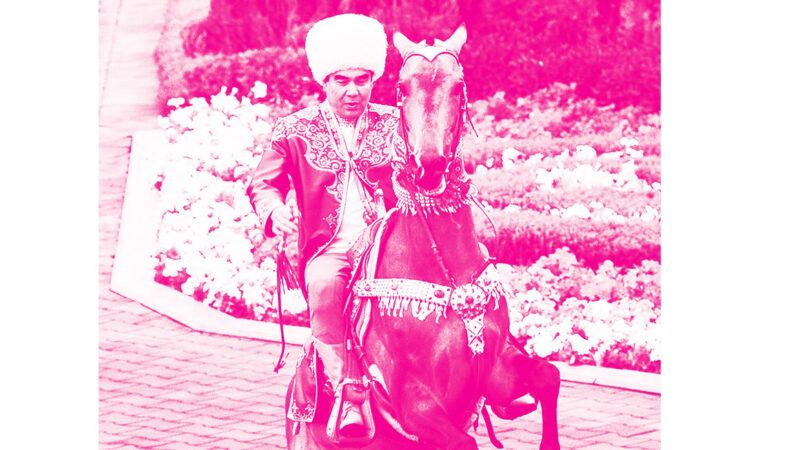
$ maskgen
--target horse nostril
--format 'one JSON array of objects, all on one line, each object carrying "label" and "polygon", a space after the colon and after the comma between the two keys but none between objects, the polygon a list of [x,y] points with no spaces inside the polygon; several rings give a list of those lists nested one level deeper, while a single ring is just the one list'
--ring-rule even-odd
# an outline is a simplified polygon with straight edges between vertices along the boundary
[{"label": "horse nostril", "polygon": [[421,158],[421,165],[426,171],[431,172],[443,172],[445,169],[447,164],[447,160],[444,156],[440,155],[436,155],[428,158],[424,157]]}]

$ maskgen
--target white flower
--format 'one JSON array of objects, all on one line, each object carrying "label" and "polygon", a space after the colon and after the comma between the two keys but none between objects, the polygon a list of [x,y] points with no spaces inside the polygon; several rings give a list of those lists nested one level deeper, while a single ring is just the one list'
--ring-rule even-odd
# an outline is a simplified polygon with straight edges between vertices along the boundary
[{"label": "white flower", "polygon": [[535,182],[543,187],[548,187],[552,188],[553,183],[556,177],[553,172],[541,168],[537,168],[536,173]]},{"label": "white flower", "polygon": [[622,157],[624,153],[623,151],[616,151],[612,152],[608,152],[601,154],[599,158],[602,160],[613,160],[622,158]]},{"label": "white flower", "polygon": [[204,97],[196,97],[189,100],[190,105],[192,105],[197,112],[204,110],[208,108],[208,103],[205,99]]},{"label": "white flower", "polygon": [[577,217],[585,219],[591,217],[591,213],[587,207],[582,204],[578,203],[568,208],[564,212],[564,217]]},{"label": "white flower", "polygon": [[529,314],[522,319],[522,323],[523,329],[527,331],[531,335],[535,334],[537,329],[547,325],[550,321],[548,318],[539,314]]},{"label": "white flower", "polygon": [[536,304],[543,301],[544,299],[543,295],[533,286],[529,291],[524,294],[524,297],[526,301],[531,303]]},{"label": "white flower", "polygon": [[576,148],[575,158],[579,160],[592,160],[597,157],[597,153],[594,148],[588,145],[577,145]]},{"label": "white flower", "polygon": [[253,97],[257,99],[266,97],[267,93],[267,85],[260,81],[256,81],[254,85],[250,91]]},{"label": "white flower", "polygon": [[167,105],[170,106],[177,108],[185,104],[186,100],[182,97],[177,97],[175,98],[171,98],[167,101]]},{"label": "white flower", "polygon": [[168,258],[166,258],[162,261],[164,262],[163,275],[168,277],[172,277],[176,276],[183,267],[183,263],[179,260]]},{"label": "white flower", "polygon": [[634,159],[642,159],[644,155],[644,151],[638,150],[631,148],[626,148],[626,153],[632,157]]},{"label": "white flower", "polygon": [[230,114],[236,108],[240,105],[240,103],[235,96],[237,89],[233,88],[230,95],[226,94],[227,87],[223,86],[218,94],[211,96],[211,106],[215,109],[226,114]]},{"label": "white flower", "polygon": [[579,354],[583,355],[589,353],[592,347],[591,343],[587,340],[576,334],[569,334],[568,340],[571,345],[572,349]]},{"label": "white flower", "polygon": [[512,165],[524,156],[524,154],[518,150],[512,147],[509,147],[504,150],[502,154],[502,162],[504,167],[507,166]]},{"label": "white flower", "polygon": [[645,221],[651,221],[656,219],[659,215],[658,211],[646,204],[645,208],[645,212],[641,215],[641,219]]},{"label": "white flower", "polygon": [[[298,289],[291,289],[282,293],[281,301],[284,312],[294,315],[299,314],[307,310],[307,304],[300,290]],[[277,308],[277,290],[273,297],[273,305],[276,310]]]},{"label": "white flower", "polygon": [[627,221],[625,217],[619,214],[615,211],[611,209],[606,207],[596,212],[595,217],[600,220],[615,223],[624,223]]},{"label": "white flower", "polygon": [[191,277],[185,281],[181,287],[183,293],[190,296],[194,294],[196,288],[199,284],[197,279]]},{"label": "white flower", "polygon": [[[604,322],[611,318],[612,304],[604,300],[597,301],[589,302],[586,306],[586,314],[594,320],[600,322]],[[590,326],[584,326],[585,330],[587,327],[596,328],[596,324],[594,323]],[[595,331],[599,331],[597,328]]]},{"label": "white flower", "polygon": [[265,288],[258,286],[245,286],[242,290],[242,296],[244,300],[247,305],[253,307],[256,305],[261,305],[268,296]]},{"label": "white flower", "polygon": [[558,351],[561,347],[562,342],[564,338],[563,334],[556,338],[555,333],[556,329],[553,327],[548,327],[533,335],[526,345],[526,350],[530,352],[534,352],[539,356],[544,358]]},{"label": "white flower", "polygon": [[174,123],[180,126],[181,130],[182,129],[190,128],[192,126],[193,112],[190,108],[180,108],[175,110],[169,115],[169,119]]},{"label": "white flower", "polygon": [[261,103],[257,103],[251,107],[252,112],[259,118],[265,120],[269,119],[272,110],[265,104]]}]

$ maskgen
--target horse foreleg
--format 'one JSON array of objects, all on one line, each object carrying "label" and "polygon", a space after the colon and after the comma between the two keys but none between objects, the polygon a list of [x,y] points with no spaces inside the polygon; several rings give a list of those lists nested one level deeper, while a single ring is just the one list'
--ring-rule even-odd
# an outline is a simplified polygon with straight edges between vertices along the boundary
[{"label": "horse foreleg", "polygon": [[535,355],[528,359],[529,365],[528,379],[531,394],[540,401],[542,418],[542,441],[539,449],[560,449],[557,420],[557,404],[560,387],[560,373],[557,366]]},{"label": "horse foreleg", "polygon": [[507,343],[501,352],[487,380],[486,401],[498,417],[510,420],[533,411],[536,407],[535,403],[520,401],[519,399],[527,394],[532,395],[541,406],[542,422],[542,440],[539,448],[543,450],[559,449],[557,417],[557,402],[560,385],[560,373],[554,365],[537,356],[530,356],[520,348]]}]

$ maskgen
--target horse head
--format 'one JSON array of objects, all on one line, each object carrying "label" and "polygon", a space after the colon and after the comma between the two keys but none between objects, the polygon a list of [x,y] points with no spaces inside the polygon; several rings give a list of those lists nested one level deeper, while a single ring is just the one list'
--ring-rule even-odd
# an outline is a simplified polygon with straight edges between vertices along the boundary
[{"label": "horse head", "polygon": [[397,83],[397,105],[400,110],[400,132],[405,143],[405,155],[400,155],[401,169],[424,194],[430,196],[442,195],[446,187],[446,175],[456,157],[466,116],[467,101],[463,70],[459,60],[459,54],[467,38],[466,28],[462,25],[445,41],[435,39],[433,45],[427,45],[424,40],[415,44],[399,31],[394,33],[393,43],[404,59]]}]

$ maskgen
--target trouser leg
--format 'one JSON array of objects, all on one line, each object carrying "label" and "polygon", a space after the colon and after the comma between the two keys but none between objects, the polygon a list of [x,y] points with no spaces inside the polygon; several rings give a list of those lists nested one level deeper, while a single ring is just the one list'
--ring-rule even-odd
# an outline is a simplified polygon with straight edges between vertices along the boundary
[{"label": "trouser leg", "polygon": [[306,267],[305,276],[309,307],[311,331],[317,350],[325,368],[325,372],[335,388],[343,378],[345,329],[344,308],[346,285],[349,279],[350,271],[350,265],[345,255],[331,254],[322,254],[312,260]]},{"label": "trouser leg", "polygon": [[[323,254],[311,261],[306,267],[305,275],[309,307],[312,336],[319,356],[322,361],[325,373],[330,380],[335,394],[334,409],[328,422],[327,433],[332,440],[336,439],[337,428],[342,435],[352,437],[364,435],[367,431],[360,410],[342,395],[343,379],[355,375],[345,373],[345,326],[344,307],[347,283],[350,275],[350,264],[345,255],[333,254]],[[336,404],[342,406],[337,410]]]}]

